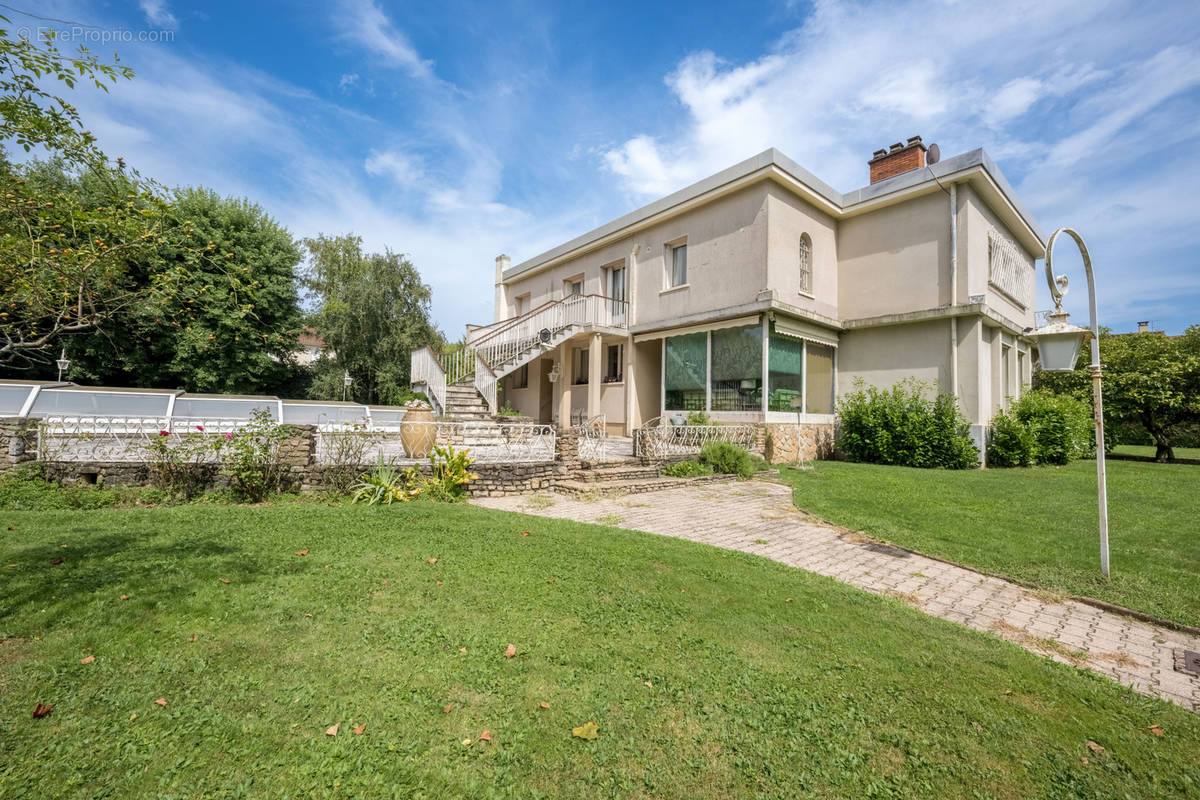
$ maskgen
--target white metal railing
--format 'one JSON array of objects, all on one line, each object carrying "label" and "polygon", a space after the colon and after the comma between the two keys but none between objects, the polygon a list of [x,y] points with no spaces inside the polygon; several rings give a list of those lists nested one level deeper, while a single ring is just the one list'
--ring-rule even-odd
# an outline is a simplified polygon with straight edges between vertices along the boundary
[{"label": "white metal railing", "polygon": [[[44,461],[87,461],[144,462],[148,460],[148,448],[152,442],[162,439],[172,448],[178,447],[185,438],[228,439],[240,427],[250,423],[247,419],[209,418],[124,417],[74,416],[44,418],[38,426],[37,459]],[[218,461],[218,447],[196,448],[198,461]]]},{"label": "white metal railing", "polygon": [[426,395],[432,400],[439,411],[445,411],[447,375],[432,349],[427,346],[411,352],[411,363],[410,382],[415,385],[420,384],[424,385]]},{"label": "white metal railing", "polygon": [[465,448],[478,464],[491,464],[549,462],[554,460],[556,435],[554,426],[539,424],[495,424],[466,422],[433,421],[407,423],[383,429],[369,430],[351,427],[317,431],[316,461],[323,464],[346,463],[367,467],[381,459],[398,463],[413,463],[426,460],[434,446],[452,445],[457,449]]},{"label": "white metal railing", "polygon": [[487,404],[490,413],[495,414],[497,410],[497,376],[488,363],[476,351],[474,375],[474,385],[476,389]]},{"label": "white metal railing", "polygon": [[580,426],[579,445],[579,457],[583,460],[599,460],[605,453],[605,443],[607,436],[606,415],[602,414],[591,417]]},{"label": "white metal railing", "polygon": [[638,454],[646,458],[657,459],[698,454],[702,447],[710,442],[723,441],[748,449],[753,446],[757,429],[751,425],[672,425],[666,418],[660,417],[651,420],[638,430]]}]

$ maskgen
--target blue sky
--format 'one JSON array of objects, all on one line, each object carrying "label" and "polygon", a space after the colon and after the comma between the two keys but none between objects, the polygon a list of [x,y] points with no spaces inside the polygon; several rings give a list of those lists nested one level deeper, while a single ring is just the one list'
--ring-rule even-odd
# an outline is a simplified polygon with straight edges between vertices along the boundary
[{"label": "blue sky", "polygon": [[[1193,2],[846,2],[687,3],[399,2],[347,0],[337,3],[15,0],[12,8],[128,33],[132,41],[89,45],[102,55],[115,48],[138,76],[104,94],[80,91],[73,99],[107,151],[168,185],[201,185],[257,201],[298,236],[356,231],[370,248],[407,252],[432,287],[434,321],[454,338],[465,323],[491,320],[494,255],[508,252],[514,263],[773,145],[843,192],[865,185],[871,151],[915,134],[939,143],[944,157],[982,146],[990,153],[1045,231],[1071,224],[1087,239],[1098,272],[1101,323],[1127,331],[1143,318],[1172,333],[1200,320],[1200,7]],[[1078,323],[1086,317],[1084,278],[1066,240],[1055,253],[1073,279],[1068,305]],[[13,27],[53,25],[71,37],[71,27],[9,12]],[[1039,264],[1039,309],[1049,305]]]}]

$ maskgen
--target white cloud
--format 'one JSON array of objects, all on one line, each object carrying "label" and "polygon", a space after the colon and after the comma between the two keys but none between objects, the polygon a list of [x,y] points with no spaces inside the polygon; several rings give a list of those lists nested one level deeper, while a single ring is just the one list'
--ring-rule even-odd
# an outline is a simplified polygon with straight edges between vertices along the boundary
[{"label": "white cloud", "polygon": [[422,58],[403,32],[394,26],[390,20],[373,0],[355,0],[340,5],[335,13],[343,35],[349,41],[363,46],[390,64],[404,69],[416,78],[429,78],[433,76],[432,62]]},{"label": "white cloud", "polygon": [[177,26],[177,21],[175,17],[168,8],[165,0],[139,0],[139,5],[150,24],[166,28],[173,28]]},{"label": "white cloud", "polygon": [[372,175],[386,175],[402,187],[411,187],[415,185],[426,175],[420,159],[402,152],[392,151],[378,151],[372,150],[364,165],[366,172]]},{"label": "white cloud", "polygon": [[1043,82],[1035,78],[1023,77],[1011,80],[990,98],[984,116],[985,121],[992,126],[998,126],[1026,113],[1042,95],[1045,89]]},{"label": "white cloud", "polygon": [[346,91],[353,87],[358,83],[360,76],[356,73],[348,73],[342,75],[339,80],[338,86],[340,90]]}]

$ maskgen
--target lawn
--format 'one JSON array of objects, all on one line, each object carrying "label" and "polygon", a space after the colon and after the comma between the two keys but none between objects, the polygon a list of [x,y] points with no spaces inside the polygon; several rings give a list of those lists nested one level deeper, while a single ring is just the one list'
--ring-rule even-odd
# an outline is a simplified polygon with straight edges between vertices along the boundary
[{"label": "lawn", "polygon": [[796,505],[818,516],[893,543],[1060,592],[1093,597],[1189,625],[1200,625],[1200,467],[1112,460],[1108,462],[1111,579],[1105,582],[1100,575],[1095,461],[1079,461],[1063,467],[953,471],[926,470],[837,462],[818,462],[813,471],[783,470],[783,478],[795,486]]},{"label": "lawn", "polygon": [[[437,797],[1180,797],[1200,794],[1200,717],[1087,673],[1034,656],[996,638],[922,615],[904,604],[756,557],[640,533],[428,502],[380,509],[307,503],[267,507],[191,506],[80,511],[0,512],[0,797],[362,796]],[[598,739],[574,738],[572,727],[597,722]],[[54,705],[43,719],[30,715],[38,702]]]},{"label": "lawn", "polygon": [[[1132,445],[1114,445],[1113,452],[1118,454],[1148,457],[1152,458],[1156,456],[1156,447],[1148,445],[1144,446]],[[1176,459],[1200,459],[1200,448],[1176,447],[1172,449]]]}]

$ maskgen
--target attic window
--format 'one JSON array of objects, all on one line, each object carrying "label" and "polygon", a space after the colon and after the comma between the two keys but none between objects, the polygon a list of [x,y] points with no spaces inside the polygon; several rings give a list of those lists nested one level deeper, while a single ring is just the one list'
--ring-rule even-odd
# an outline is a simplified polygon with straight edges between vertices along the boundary
[{"label": "attic window", "polygon": [[810,236],[806,233],[801,236],[799,244],[799,279],[798,283],[799,291],[804,294],[812,294],[812,245]]}]

